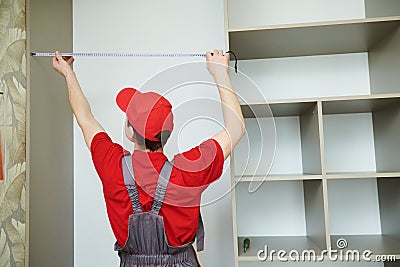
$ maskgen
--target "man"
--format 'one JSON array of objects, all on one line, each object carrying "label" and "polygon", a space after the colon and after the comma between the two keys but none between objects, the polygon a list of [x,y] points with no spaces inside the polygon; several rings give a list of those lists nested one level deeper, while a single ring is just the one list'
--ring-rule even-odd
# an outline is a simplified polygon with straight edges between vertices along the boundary
[{"label": "man", "polygon": [[203,228],[200,212],[201,195],[208,185],[221,176],[224,161],[230,154],[245,132],[244,120],[238,99],[232,88],[228,70],[229,54],[224,54],[222,50],[215,50],[206,54],[207,69],[214,79],[220,95],[225,128],[193,149],[175,156],[173,162],[169,162],[163,152],[163,148],[173,129],[173,120],[172,107],[168,100],[154,92],[143,93],[131,88],[125,88],[118,93],[116,100],[118,106],[126,115],[125,135],[136,145],[132,155],[118,144],[113,143],[103,128],[94,117],[72,68],[73,58],[63,58],[58,51],[53,59],[53,68],[65,77],[67,85],[70,105],[84,136],[85,141],[92,154],[92,160],[103,185],[103,190],[110,224],[117,240],[115,247],[121,259],[121,266],[169,266],[173,267],[200,266],[192,244],[196,236],[198,250],[202,250]]}]

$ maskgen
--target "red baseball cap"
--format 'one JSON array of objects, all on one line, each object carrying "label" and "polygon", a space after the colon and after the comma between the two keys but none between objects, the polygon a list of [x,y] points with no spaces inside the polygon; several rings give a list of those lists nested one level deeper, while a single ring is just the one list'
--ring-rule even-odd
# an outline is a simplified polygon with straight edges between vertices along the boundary
[{"label": "red baseball cap", "polygon": [[140,135],[151,141],[159,141],[161,140],[155,137],[162,131],[166,130],[173,131],[173,119],[172,106],[167,99],[155,92],[147,92],[143,93],[133,88],[123,88],[118,94],[116,98],[116,102],[120,109],[125,112],[129,122]]}]

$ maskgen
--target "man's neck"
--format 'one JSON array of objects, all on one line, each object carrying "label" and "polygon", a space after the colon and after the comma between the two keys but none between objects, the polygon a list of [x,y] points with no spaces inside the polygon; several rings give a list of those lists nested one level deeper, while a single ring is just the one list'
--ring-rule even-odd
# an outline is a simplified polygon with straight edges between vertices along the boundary
[{"label": "man's neck", "polygon": [[153,153],[163,153],[163,149],[162,147],[156,150],[157,151],[152,151],[148,149],[147,149],[143,146],[141,146],[135,145],[135,150],[134,148],[135,152],[137,149],[137,151]]}]

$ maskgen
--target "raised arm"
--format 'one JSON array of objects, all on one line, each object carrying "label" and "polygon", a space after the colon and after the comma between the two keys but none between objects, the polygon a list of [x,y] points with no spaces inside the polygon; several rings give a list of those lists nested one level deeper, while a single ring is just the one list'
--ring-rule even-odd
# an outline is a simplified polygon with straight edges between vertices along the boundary
[{"label": "raised arm", "polygon": [[67,59],[62,57],[57,50],[56,55],[53,59],[53,68],[58,72],[65,77],[66,83],[67,84],[69,100],[71,108],[83,133],[86,144],[90,148],[91,143],[94,136],[98,133],[104,131],[103,127],[97,121],[92,114],[90,106],[85,96],[82,91],[79,83],[74,72],[71,67],[72,63],[74,62],[74,58]]},{"label": "raised arm", "polygon": [[229,54],[224,55],[222,50],[214,50],[213,53],[209,52],[206,53],[207,69],[213,77],[217,85],[220,97],[225,128],[212,137],[214,139],[219,143],[223,151],[225,160],[229,156],[234,148],[245,133],[245,124],[239,101],[235,92],[233,89],[229,73],[229,69],[228,65],[229,61]]}]

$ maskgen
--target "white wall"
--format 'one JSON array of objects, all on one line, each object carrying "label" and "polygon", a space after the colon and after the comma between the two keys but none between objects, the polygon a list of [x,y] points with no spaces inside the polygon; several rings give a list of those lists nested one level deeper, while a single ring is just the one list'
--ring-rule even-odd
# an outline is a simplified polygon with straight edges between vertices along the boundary
[{"label": "white wall", "polygon": [[[74,1],[74,51],[142,52],[201,53],[214,48],[225,48],[223,1],[184,1],[180,0],[160,1],[149,0],[145,1],[131,0],[109,1],[101,0]],[[75,69],[95,115],[112,137],[114,141],[123,142],[122,125],[124,117],[115,104],[114,100],[118,90],[126,86],[138,87],[151,77],[164,69],[180,63],[205,60],[188,58],[76,58]],[[75,124],[74,139],[75,165],[75,266],[118,266],[118,258],[113,249],[114,238],[107,217],[100,182],[91,163],[90,155],[85,145],[79,129]],[[215,87],[204,85],[191,85],[177,88],[167,95],[174,106],[176,115],[175,122],[175,132],[170,141],[179,140],[179,146],[168,145],[166,149],[169,159],[175,153],[195,145],[209,137],[219,129],[222,118],[220,108],[216,101],[218,97]],[[203,196],[203,214],[206,230],[206,251],[200,254],[201,262],[206,266],[233,266],[233,258],[231,201],[229,193],[230,185],[230,176],[227,161],[224,174],[221,179],[209,188]],[[188,117],[201,116],[212,117],[215,121],[198,118],[194,121],[188,122]],[[95,253],[96,257],[88,257],[87,248]],[[202,97],[208,100],[190,102]],[[154,78],[146,84],[154,82]]]}]

